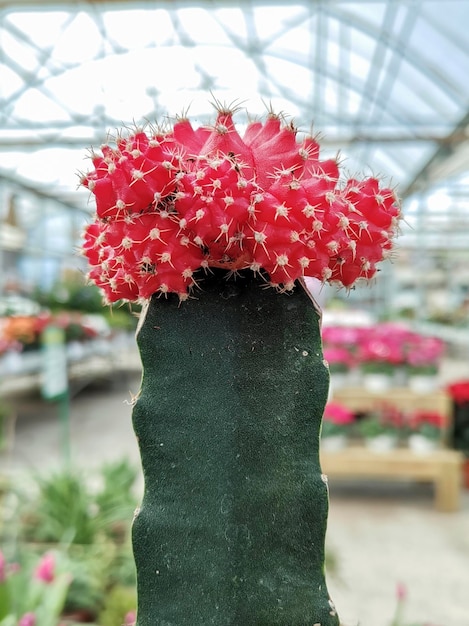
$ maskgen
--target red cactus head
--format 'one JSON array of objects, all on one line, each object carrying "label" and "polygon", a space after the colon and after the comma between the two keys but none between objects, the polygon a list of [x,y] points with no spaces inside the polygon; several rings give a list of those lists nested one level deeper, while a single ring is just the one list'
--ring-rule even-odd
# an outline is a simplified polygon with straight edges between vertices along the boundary
[{"label": "red cactus head", "polygon": [[188,119],[179,119],[169,131],[147,134],[141,129],[117,139],[114,147],[102,146],[100,155],[92,153],[94,170],[82,177],[82,182],[96,197],[96,218],[85,228],[83,252],[90,263],[90,279],[101,287],[110,302],[146,298],[157,292],[176,292],[183,300],[195,282],[193,275],[198,268],[214,266],[240,269],[265,270],[272,284],[288,290],[302,276],[310,276],[349,287],[359,279],[369,279],[376,273],[376,265],[389,254],[400,216],[400,209],[393,190],[382,187],[376,178],[341,182],[337,161],[319,159],[319,145],[311,136],[299,141],[294,126],[283,124],[280,117],[270,113],[265,121],[250,122],[242,137],[234,125],[232,111],[222,108],[213,127],[193,128]]}]

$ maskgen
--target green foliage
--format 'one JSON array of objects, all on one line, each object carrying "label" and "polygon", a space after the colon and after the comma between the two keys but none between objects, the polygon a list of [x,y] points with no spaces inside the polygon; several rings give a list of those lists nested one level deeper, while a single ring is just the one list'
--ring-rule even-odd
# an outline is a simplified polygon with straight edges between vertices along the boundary
[{"label": "green foliage", "polygon": [[8,432],[9,420],[11,419],[11,415],[12,411],[11,407],[0,398],[0,451],[4,449],[8,444]]},{"label": "green foliage", "polygon": [[[30,562],[6,564],[2,553],[0,553],[2,570],[0,574],[0,626],[16,626],[21,618],[28,615],[33,619],[34,626],[55,626],[62,612],[71,580],[70,574],[63,570],[55,572],[56,553],[50,553]],[[52,566],[48,569],[49,578],[44,574],[38,574],[38,569],[42,567],[45,559],[51,559]]]},{"label": "green foliage", "polygon": [[48,543],[73,542],[81,544],[91,544],[96,536],[96,518],[92,514],[90,496],[84,484],[78,474],[67,471],[55,473],[47,477],[38,477],[37,481],[39,489],[38,497],[27,507],[22,520],[22,534],[24,539],[41,543]]},{"label": "green foliage", "polygon": [[112,328],[131,331],[136,328],[137,320],[137,315],[140,310],[138,305],[127,306],[108,308],[104,307],[101,291],[94,285],[85,283],[83,276],[77,276],[76,278],[70,279],[65,283],[57,283],[50,292],[37,291],[34,296],[36,301],[44,307],[54,312],[66,310],[87,313],[98,313],[105,316],[107,321]]},{"label": "green foliage", "polygon": [[140,308],[140,307],[133,304],[131,309],[129,304],[118,308],[114,307],[100,311],[105,317],[110,327],[114,329],[132,332],[136,330]]},{"label": "green foliage", "polygon": [[96,541],[101,534],[108,537],[116,538],[116,530],[120,531],[119,538],[126,534],[121,525],[128,526],[136,505],[135,498],[132,491],[137,475],[136,469],[124,460],[107,465],[102,468],[102,486],[95,492],[84,482],[81,474],[73,470],[62,470],[45,477],[37,476],[38,495],[25,506],[22,518],[21,533],[22,538],[41,543],[61,543],[90,544]]},{"label": "green foliage", "polygon": [[122,523],[127,526],[128,521],[132,516],[136,506],[135,497],[132,492],[137,476],[137,470],[125,460],[105,465],[102,469],[103,484],[101,490],[95,495],[94,500],[99,512],[99,522],[107,531],[111,536],[116,537],[122,536]]},{"label": "green foliage", "polygon": [[7,529],[10,533],[7,542],[15,552],[14,557],[21,562],[28,559],[28,554],[35,554],[46,546],[58,546],[73,580],[67,590],[65,608],[70,611],[86,608],[97,615],[114,585],[135,586],[135,569],[130,542],[130,527],[137,501],[133,492],[138,471],[126,459],[102,466],[100,474],[87,481],[81,472],[70,470],[56,471],[46,476],[35,477],[36,493],[20,494],[20,503],[11,519]]},{"label": "green foliage", "polygon": [[80,276],[68,279],[66,283],[59,282],[48,292],[38,290],[34,295],[35,301],[53,311],[66,309],[92,313],[101,311],[103,307],[102,297],[98,289],[93,285],[86,284],[84,277]]},{"label": "green foliage", "polygon": [[106,599],[103,609],[99,615],[99,622],[100,626],[115,626],[126,625],[130,622],[124,618],[130,614],[136,612],[137,601],[135,589],[122,586],[116,586],[111,590]]}]

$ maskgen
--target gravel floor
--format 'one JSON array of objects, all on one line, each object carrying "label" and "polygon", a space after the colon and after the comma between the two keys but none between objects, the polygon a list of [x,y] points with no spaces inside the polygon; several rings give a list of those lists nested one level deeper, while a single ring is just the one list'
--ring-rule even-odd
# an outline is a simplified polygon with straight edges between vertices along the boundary
[{"label": "gravel floor", "polygon": [[[463,493],[461,510],[455,514],[440,513],[434,510],[432,487],[409,484],[392,485],[368,483],[350,485],[330,484],[331,500],[327,543],[328,551],[335,561],[334,570],[329,572],[329,589],[345,626],[391,626],[398,583],[406,586],[408,592],[404,621],[398,626],[469,626],[469,490]],[[138,392],[139,378],[138,373],[118,380],[108,387],[88,388],[76,396],[70,405],[71,457],[73,465],[91,470],[110,460],[125,457],[138,463],[138,451],[130,420],[132,395]],[[35,402],[22,407],[17,423],[12,450],[0,457],[0,473],[11,473],[18,476],[24,473],[43,471],[59,466],[62,460],[61,424],[57,405]]]}]

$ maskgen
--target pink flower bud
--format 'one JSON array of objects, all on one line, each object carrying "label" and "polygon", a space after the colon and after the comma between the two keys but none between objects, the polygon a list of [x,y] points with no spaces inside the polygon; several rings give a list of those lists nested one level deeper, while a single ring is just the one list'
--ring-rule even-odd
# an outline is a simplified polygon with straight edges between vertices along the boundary
[{"label": "pink flower bud", "polygon": [[5,558],[2,551],[0,549],[0,583],[4,582],[6,579],[6,563]]},{"label": "pink flower bud", "polygon": [[36,617],[34,613],[30,612],[24,614],[20,620],[18,624],[18,626],[35,626],[36,622]]},{"label": "pink flower bud", "polygon": [[49,553],[44,555],[36,568],[34,575],[37,579],[42,581],[46,583],[50,583],[54,580],[55,576],[55,560],[53,554]]},{"label": "pink flower bud", "polygon": [[407,590],[406,586],[402,583],[398,583],[396,588],[396,592],[398,601],[402,601],[406,599],[407,595]]},{"label": "pink flower bud", "polygon": [[136,617],[136,613],[135,611],[131,611],[126,614],[124,621],[124,626],[133,626],[135,625]]}]

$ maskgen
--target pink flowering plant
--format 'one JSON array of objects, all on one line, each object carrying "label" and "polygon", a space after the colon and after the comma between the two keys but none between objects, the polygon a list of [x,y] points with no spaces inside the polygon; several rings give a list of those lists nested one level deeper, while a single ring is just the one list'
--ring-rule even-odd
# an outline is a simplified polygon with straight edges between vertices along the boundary
[{"label": "pink flowering plant", "polygon": [[354,413],[342,404],[337,402],[328,402],[326,405],[322,424],[321,437],[327,437],[334,436],[343,434],[348,435],[355,420]]},{"label": "pink flowering plant", "polygon": [[383,373],[390,374],[399,366],[405,362],[405,345],[403,332],[397,325],[387,324],[380,324],[373,327],[367,328],[363,328],[359,334],[359,342],[357,348],[357,356],[361,369],[365,373]]},{"label": "pink flowering plant", "polygon": [[358,364],[364,373],[392,373],[396,367],[402,367],[410,374],[436,374],[445,352],[445,342],[437,337],[423,335],[401,324],[395,323],[378,323],[372,326],[364,327],[332,326],[323,328],[323,337],[325,358],[329,363],[331,371],[343,371]]},{"label": "pink flowering plant", "polygon": [[71,583],[71,576],[65,572],[57,572],[55,553],[49,552],[45,554],[31,567],[25,567],[15,563],[7,563],[4,555],[0,550],[0,626],[57,626],[60,621],[60,616],[65,604],[68,589]]},{"label": "pink flowering plant", "polygon": [[295,281],[305,276],[350,287],[359,279],[368,280],[375,275],[377,263],[390,254],[400,218],[400,207],[393,190],[383,186],[376,177],[342,179],[336,159],[319,159],[320,146],[314,137],[306,136],[299,140],[297,128],[270,111],[265,121],[250,121],[241,136],[232,119],[236,111],[217,103],[218,114],[213,126],[195,128],[186,117],[178,118],[168,129],[139,127],[91,154],[93,169],[81,176],[81,183],[96,197],[95,219],[85,228],[83,252],[90,266],[89,279],[102,289],[108,302],[144,300],[155,294],[178,293],[180,300],[186,300],[200,277],[213,266],[235,271],[247,268],[264,277],[267,283],[283,291],[293,290]]},{"label": "pink flowering plant", "polygon": [[414,622],[410,623],[405,620],[405,607],[408,597],[408,591],[406,585],[400,582],[396,586],[396,606],[394,614],[389,626],[442,626],[429,621],[421,622]]},{"label": "pink flowering plant", "polygon": [[346,348],[338,346],[325,346],[323,350],[324,357],[328,364],[331,373],[346,373],[352,365],[353,359],[350,353]]},{"label": "pink flowering plant", "polygon": [[445,352],[445,345],[444,341],[436,337],[428,336],[423,336],[417,333],[410,333],[407,339],[406,346],[406,358],[408,373],[412,375],[437,375],[441,360]]}]

